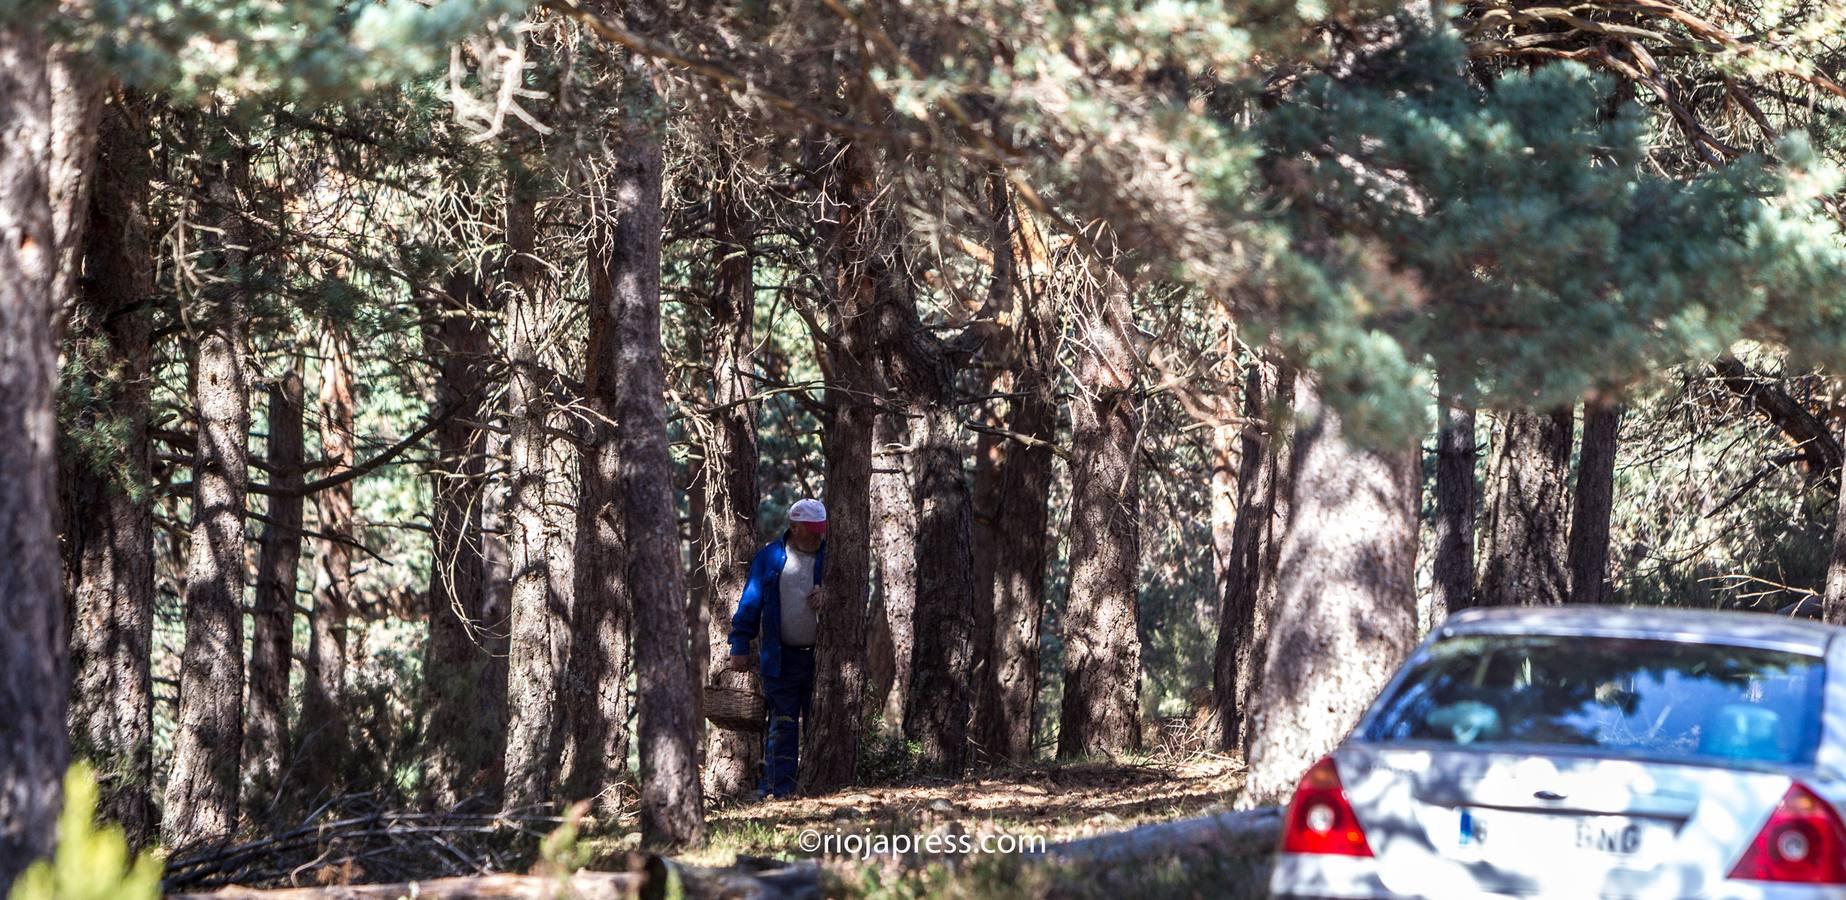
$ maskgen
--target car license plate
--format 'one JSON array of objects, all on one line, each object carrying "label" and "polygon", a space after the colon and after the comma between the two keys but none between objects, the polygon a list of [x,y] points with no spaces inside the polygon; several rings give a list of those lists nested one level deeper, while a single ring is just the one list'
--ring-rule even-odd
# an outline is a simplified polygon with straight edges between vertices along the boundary
[{"label": "car license plate", "polygon": [[1537,849],[1575,851],[1622,857],[1639,854],[1646,846],[1649,829],[1644,821],[1622,816],[1566,816],[1464,808],[1459,810],[1457,834],[1459,847],[1527,852]]}]

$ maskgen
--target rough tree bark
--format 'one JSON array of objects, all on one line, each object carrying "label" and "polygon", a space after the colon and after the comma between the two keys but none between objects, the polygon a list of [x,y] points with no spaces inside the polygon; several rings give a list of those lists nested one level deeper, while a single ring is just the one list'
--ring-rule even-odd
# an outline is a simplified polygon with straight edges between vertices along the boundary
[{"label": "rough tree bark", "polygon": [[[325,537],[315,539],[315,571],[302,705],[303,730],[299,749],[304,786],[312,793],[333,788],[349,748],[348,722],[343,699],[348,653],[348,627],[352,614],[353,480],[316,493],[319,532]],[[342,327],[334,326],[323,341],[319,391],[320,442],[323,463],[332,474],[350,469],[355,463],[352,340]]]},{"label": "rough tree bark", "polygon": [[1846,478],[1842,478],[1838,489],[1830,555],[1826,578],[1823,586],[1821,610],[1823,622],[1833,625],[1846,624]]},{"label": "rough tree bark", "polygon": [[303,500],[297,492],[304,480],[303,385],[298,360],[267,388],[267,452],[271,483],[279,492],[271,494],[260,539],[252,614],[251,651],[245,707],[246,721],[242,762],[247,790],[243,799],[249,819],[258,820],[275,804],[289,746],[287,710],[298,566],[301,552]]},{"label": "rough tree bark", "polygon": [[1613,503],[1614,474],[1622,410],[1621,406],[1601,403],[1587,403],[1569,535],[1570,599],[1573,603],[1603,603],[1607,590],[1610,523]]},{"label": "rough tree bark", "polygon": [[1139,701],[1140,649],[1137,620],[1137,572],[1140,559],[1137,444],[1140,425],[1134,399],[1137,360],[1131,345],[1132,317],[1126,286],[1111,282],[1080,324],[1076,392],[1070,403],[1072,434],[1071,489],[1071,582],[1064,617],[1064,689],[1057,756],[1062,757],[1133,752],[1141,746]]},{"label": "rough tree bark", "polygon": [[0,541],[0,610],[9,625],[0,632],[0,751],[0,877],[1,892],[30,861],[48,851],[53,840],[68,749],[65,722],[67,690],[59,559],[54,531],[55,425],[52,396],[58,357],[54,320],[55,237],[48,190],[51,102],[46,67],[48,44],[38,24],[13,22],[0,24],[0,184],[7,186],[0,193],[0,420],[7,423],[0,445]]},{"label": "rough tree bark", "polygon": [[643,189],[630,181],[645,174],[645,163],[625,157],[638,149],[626,142],[614,167],[612,188],[622,208],[602,214],[616,219],[598,221],[591,249],[585,384],[589,413],[584,446],[579,460],[573,629],[565,684],[573,750],[565,778],[564,796],[571,801],[593,798],[598,813],[615,813],[623,800],[616,789],[626,768],[628,692],[634,612],[632,586],[627,581],[620,489],[622,474],[614,415],[620,403],[615,368],[619,351],[612,328],[616,285],[632,285],[639,276],[632,268],[655,261],[635,252],[637,237],[625,198]]},{"label": "rough tree bark", "polygon": [[913,459],[916,471],[918,527],[916,557],[929,563],[918,567],[913,659],[905,717],[905,735],[919,744],[918,768],[936,775],[958,777],[968,764],[968,728],[973,698],[974,561],[971,540],[972,513],[959,426],[945,380],[916,410]]},{"label": "rough tree bark", "polygon": [[917,517],[906,419],[897,413],[880,413],[874,425],[874,450],[871,480],[872,539],[879,580],[879,601],[876,610],[882,621],[875,624],[872,645],[868,652],[868,677],[874,687],[873,697],[882,699],[881,725],[894,733],[904,732],[915,642],[915,615],[917,599]]},{"label": "rough tree bark", "polygon": [[[996,572],[1000,563],[999,513],[1004,486],[1004,462],[1011,444],[1003,435],[991,430],[980,430],[975,436],[971,494],[974,599],[973,636],[973,708],[969,731],[979,765],[993,760],[988,733],[998,730],[993,722],[999,691],[998,680],[1000,661],[993,655],[1000,644],[996,603]],[[987,296],[980,318],[1011,323],[1015,320],[1015,295],[1018,291],[1010,187],[1002,170],[987,173],[988,219],[987,253],[991,257]],[[1014,389],[1018,365],[1018,329],[1011,326],[996,328],[984,341],[991,355],[987,365],[974,367],[978,395],[1007,394]],[[1004,423],[999,410],[985,399],[973,408],[971,417],[985,427]]]},{"label": "rough tree bark", "polygon": [[879,255],[880,233],[868,204],[875,193],[870,162],[863,147],[813,146],[811,158],[832,160],[826,169],[817,220],[822,239],[824,264],[832,295],[826,311],[830,340],[825,357],[831,415],[823,441],[826,460],[826,502],[829,512],[827,606],[818,616],[815,685],[812,706],[802,728],[798,790],[807,793],[827,791],[852,783],[860,736],[861,700],[865,687],[866,608],[869,595],[870,543],[870,490],[876,397],[879,390],[875,343],[871,325],[879,279],[891,277]]},{"label": "rough tree bark", "polygon": [[1418,463],[1416,449],[1363,450],[1346,443],[1338,416],[1321,401],[1311,376],[1302,375],[1295,386],[1296,419],[1287,528],[1282,538],[1278,597],[1269,621],[1264,670],[1247,726],[1251,735],[1250,773],[1239,805],[1267,805],[1287,798],[1300,775],[1342,738],[1416,644],[1415,556],[1417,543]]},{"label": "rough tree bark", "polygon": [[1483,605],[1553,605],[1563,603],[1569,594],[1566,557],[1569,510],[1569,467],[1573,424],[1572,411],[1567,409],[1548,414],[1517,411],[1504,416],[1496,433],[1476,600]]},{"label": "rough tree bark", "polygon": [[1476,464],[1477,456],[1474,412],[1445,395],[1441,405],[1442,422],[1437,435],[1435,539],[1431,624],[1436,623],[1452,613],[1474,605],[1474,523],[1477,501]]},{"label": "rough tree bark", "polygon": [[49,193],[57,248],[57,266],[54,275],[56,309],[60,315],[68,315],[77,300],[77,285],[85,252],[86,234],[91,218],[89,200],[93,186],[99,129],[107,81],[78,48],[57,44],[52,47],[48,74],[51,92],[52,128]]},{"label": "rough tree bark", "polygon": [[1018,316],[1005,348],[1014,372],[1006,430],[1017,436],[1005,442],[992,518],[992,625],[987,637],[986,676],[981,680],[975,739],[991,761],[1024,762],[1031,758],[1039,673],[1040,626],[1046,595],[1046,573],[1054,540],[1049,528],[1049,503],[1057,425],[1055,359],[1060,328],[1055,301],[1049,296],[1051,260],[1042,234],[1029,211],[1013,207],[1003,182],[993,185],[996,226],[1006,233],[993,236],[996,274],[991,303],[999,304],[999,290],[1008,289],[1007,304]]},{"label": "rough tree bark", "polygon": [[[1032,735],[1039,671],[1040,624],[1045,600],[1045,580],[1052,542],[1049,527],[1049,502],[1054,456],[1050,443],[1056,436],[1057,412],[1050,367],[1039,368],[1052,347],[1042,344],[1021,351],[1029,361],[1014,382],[1015,402],[1007,420],[1007,430],[1041,443],[1007,445],[1002,468],[1000,494],[995,514],[994,627],[988,659],[991,696],[983,705],[987,711],[977,740],[992,761],[1027,762],[1032,756]],[[1029,341],[1048,342],[1055,329],[1034,321],[1037,311],[1027,311],[1027,328],[1037,334]]]},{"label": "rough tree bark", "polygon": [[436,362],[434,414],[452,413],[436,431],[437,466],[431,477],[434,506],[425,685],[429,712],[427,732],[444,738],[433,742],[426,770],[430,797],[439,808],[451,808],[471,794],[496,792],[503,782],[506,677],[504,618],[488,606],[483,548],[483,509],[486,499],[486,432],[478,426],[491,343],[484,317],[486,301],[474,275],[459,270],[449,276],[436,323],[426,338]]},{"label": "rough tree bark", "polygon": [[248,394],[245,371],[247,255],[232,219],[238,207],[231,186],[238,172],[200,172],[200,182],[210,185],[209,218],[223,224],[213,282],[200,289],[191,318],[196,330],[191,339],[197,348],[191,385],[198,432],[193,470],[193,509],[184,602],[185,635],[172,769],[164,799],[162,842],[174,848],[228,839],[237,824],[239,779],[238,755],[242,742],[244,525],[247,475]]},{"label": "rough tree bark", "polygon": [[[991,431],[975,433],[969,482],[972,557],[973,615],[971,626],[973,662],[971,674],[972,708],[969,730],[976,764],[983,764],[990,757],[981,735],[993,713],[988,705],[996,694],[993,648],[996,635],[995,584],[1000,538],[996,529],[1003,482],[1004,457],[1008,446],[1005,438]],[[991,392],[1011,392],[1014,379],[1009,375],[985,381],[984,388]],[[982,427],[1004,424],[997,416],[978,406],[972,415]]]},{"label": "rough tree bark", "polygon": [[70,729],[76,755],[90,759],[99,772],[102,816],[121,824],[132,846],[147,844],[155,827],[152,799],[153,704],[150,662],[153,617],[154,567],[150,483],[151,317],[143,302],[152,293],[153,261],[147,218],[149,159],[144,145],[144,100],[125,92],[112,97],[99,123],[98,156],[85,252],[89,274],[71,319],[70,355],[89,374],[96,405],[79,414],[79,429],[104,424],[122,440],[98,453],[71,447],[61,454],[65,465],[65,545],[74,628],[71,637],[72,687]]},{"label": "rough tree bark", "polygon": [[[706,305],[705,347],[713,385],[700,483],[704,515],[694,524],[698,537],[695,561],[708,621],[706,659],[712,672],[728,664],[730,618],[743,589],[748,567],[756,549],[757,475],[756,404],[744,402],[751,392],[755,282],[753,261],[755,224],[735,178],[728,178],[713,192],[712,205],[716,284]],[[733,797],[747,793],[756,786],[756,769],[763,752],[760,735],[713,726],[707,730],[703,789],[709,797]]]},{"label": "rough tree bark", "polygon": [[527,175],[509,172],[512,189],[506,208],[507,234],[511,255],[506,264],[505,341],[511,369],[507,395],[509,482],[505,513],[510,528],[511,606],[504,803],[510,809],[546,802],[557,785],[563,739],[559,691],[570,629],[570,612],[564,590],[553,581],[551,543],[560,536],[552,528],[546,502],[554,464],[547,428],[550,420],[547,390],[550,379],[543,357],[551,311],[539,283],[538,262],[533,255],[536,238],[535,201]]},{"label": "rough tree bark", "polygon": [[1263,662],[1269,603],[1275,596],[1289,460],[1283,450],[1287,409],[1293,398],[1293,373],[1277,352],[1271,351],[1246,367],[1240,468],[1236,488],[1237,513],[1225,575],[1226,588],[1214,654],[1213,687],[1219,732],[1215,737],[1220,750],[1245,747],[1247,710],[1255,694]]},{"label": "rough tree bark", "polygon": [[615,442],[618,459],[621,531],[627,539],[625,583],[632,596],[636,628],[635,655],[639,736],[642,742],[640,819],[643,842],[656,847],[681,847],[702,842],[705,827],[698,758],[699,729],[689,653],[685,580],[680,554],[665,404],[665,374],[661,343],[660,257],[661,233],[662,151],[655,119],[658,103],[645,78],[634,72],[627,89],[630,111],[622,135],[627,148],[618,162],[613,195],[617,221],[612,250],[621,258],[614,266],[610,316],[614,358],[613,418],[620,423]]}]

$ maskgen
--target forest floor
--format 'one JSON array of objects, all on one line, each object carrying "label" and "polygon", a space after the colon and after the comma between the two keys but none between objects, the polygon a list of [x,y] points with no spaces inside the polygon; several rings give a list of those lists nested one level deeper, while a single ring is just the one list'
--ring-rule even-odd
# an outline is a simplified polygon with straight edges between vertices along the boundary
[{"label": "forest floor", "polygon": [[[1033,855],[975,851],[967,854],[875,853],[872,846],[889,849],[899,840],[919,841],[935,834],[962,841],[1032,839],[1029,850],[1084,837],[1224,810],[1242,781],[1244,767],[1237,761],[1212,754],[1014,767],[959,781],[915,779],[887,785],[859,787],[819,796],[727,804],[708,813],[708,845],[676,858],[688,863],[724,868],[746,857],[818,860],[834,878],[829,894],[875,897],[1110,896],[1199,896],[1203,886],[1217,885],[1206,893],[1222,895],[1228,879],[1246,881],[1249,871],[1198,872],[1195,867],[1152,867],[1132,874],[1130,882],[1096,880],[1093,873],[1060,872],[1056,866],[1032,865]],[[602,844],[592,856],[616,856],[636,835]],[[868,851],[859,855],[837,842],[854,835]],[[823,834],[832,836],[831,853],[813,847]]]},{"label": "forest floor", "polygon": [[979,778],[854,788],[826,795],[732,805],[709,814],[710,841],[704,849],[687,856],[688,861],[709,865],[728,865],[737,854],[761,856],[814,856],[799,846],[802,832],[875,835],[925,835],[959,827],[968,833],[1041,837],[1055,843],[1144,824],[1198,815],[1225,807],[1244,776],[1242,763],[1222,757],[1200,756],[1188,759],[1155,759],[1021,767],[984,773]]}]

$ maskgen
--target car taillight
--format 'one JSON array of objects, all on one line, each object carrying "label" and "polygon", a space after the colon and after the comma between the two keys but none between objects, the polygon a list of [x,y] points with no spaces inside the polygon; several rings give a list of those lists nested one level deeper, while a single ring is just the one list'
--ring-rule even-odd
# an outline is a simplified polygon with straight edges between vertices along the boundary
[{"label": "car taillight", "polygon": [[1730,874],[1732,879],[1817,884],[1846,884],[1846,827],[1832,807],[1803,785],[1795,782],[1788,790],[1775,810]]},{"label": "car taillight", "polygon": [[1301,779],[1285,815],[1281,852],[1297,854],[1324,854],[1365,857],[1373,855],[1358,819],[1346,796],[1333,760],[1330,756],[1317,762]]}]

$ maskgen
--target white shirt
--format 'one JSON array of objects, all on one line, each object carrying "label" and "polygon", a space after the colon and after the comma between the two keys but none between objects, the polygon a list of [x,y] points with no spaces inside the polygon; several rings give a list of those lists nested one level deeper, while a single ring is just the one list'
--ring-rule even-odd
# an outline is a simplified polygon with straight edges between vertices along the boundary
[{"label": "white shirt", "polygon": [[817,630],[817,617],[809,603],[808,596],[815,586],[816,555],[801,552],[790,545],[787,549],[785,562],[780,579],[780,633],[783,644],[813,645]]}]

